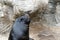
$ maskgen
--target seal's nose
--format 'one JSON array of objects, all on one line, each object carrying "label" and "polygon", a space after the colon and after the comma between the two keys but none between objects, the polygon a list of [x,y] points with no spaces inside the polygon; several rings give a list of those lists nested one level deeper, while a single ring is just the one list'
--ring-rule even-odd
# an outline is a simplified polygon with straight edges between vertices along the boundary
[{"label": "seal's nose", "polygon": [[29,19],[30,16],[29,15],[31,14],[31,10],[29,11],[24,12],[25,16],[27,16]]},{"label": "seal's nose", "polygon": [[26,19],[27,18],[31,18],[29,16],[29,14],[25,14]]}]

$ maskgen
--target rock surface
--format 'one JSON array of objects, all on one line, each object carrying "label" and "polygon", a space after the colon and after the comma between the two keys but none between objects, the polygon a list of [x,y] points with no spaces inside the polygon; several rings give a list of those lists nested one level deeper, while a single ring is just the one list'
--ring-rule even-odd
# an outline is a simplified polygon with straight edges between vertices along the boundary
[{"label": "rock surface", "polygon": [[[44,8],[39,9],[39,15],[38,13],[39,16],[33,18],[31,24],[30,23],[30,28],[29,33],[31,34],[29,34],[31,38],[33,38],[35,40],[60,40],[60,13],[59,15],[60,11],[59,13],[60,9],[60,5],[59,5],[56,7],[57,9],[55,14],[42,14],[45,12]],[[27,1],[29,0],[17,0],[19,1],[13,0],[14,1],[11,0],[0,0],[0,11],[1,9],[0,14],[0,40],[7,40],[9,35],[9,31],[10,31],[13,24],[12,23],[13,17],[15,14],[16,12],[16,14],[20,13],[19,10],[28,11],[29,10],[33,10],[30,12],[32,12],[38,9],[38,6],[41,7],[45,7],[41,5],[42,6],[39,6],[40,4],[39,5],[40,0],[37,1],[37,0],[32,1],[32,0]],[[7,4],[8,2],[10,4],[11,2],[11,5],[14,5],[13,8]],[[6,6],[3,2],[5,1],[6,3]],[[40,10],[44,9],[43,10],[43,11]],[[42,0],[42,1],[43,1],[44,0]],[[47,1],[46,0],[46,2],[47,2]],[[20,3],[21,2],[23,3]],[[36,3],[35,4],[35,2],[36,2]],[[30,3],[31,3],[31,4],[30,5]],[[22,6],[21,7],[21,5],[22,5]],[[31,8],[30,9],[30,7],[31,7]],[[37,8],[36,9],[36,7],[37,7]],[[34,13],[34,15],[35,15],[35,14]],[[6,31],[6,29],[7,29],[7,30]]]}]

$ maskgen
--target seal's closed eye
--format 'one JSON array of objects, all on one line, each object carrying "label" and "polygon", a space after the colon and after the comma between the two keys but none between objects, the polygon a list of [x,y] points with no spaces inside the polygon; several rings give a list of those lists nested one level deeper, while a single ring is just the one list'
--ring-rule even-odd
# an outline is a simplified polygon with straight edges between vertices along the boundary
[{"label": "seal's closed eye", "polygon": [[21,21],[24,20],[22,17]]}]

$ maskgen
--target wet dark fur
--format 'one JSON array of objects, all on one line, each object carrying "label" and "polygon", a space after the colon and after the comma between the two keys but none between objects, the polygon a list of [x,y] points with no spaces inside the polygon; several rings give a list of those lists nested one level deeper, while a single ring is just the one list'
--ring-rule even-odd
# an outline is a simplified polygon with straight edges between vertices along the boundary
[{"label": "wet dark fur", "polygon": [[29,40],[29,30],[30,18],[26,15],[24,15],[16,19],[11,31],[9,36],[8,40]]}]

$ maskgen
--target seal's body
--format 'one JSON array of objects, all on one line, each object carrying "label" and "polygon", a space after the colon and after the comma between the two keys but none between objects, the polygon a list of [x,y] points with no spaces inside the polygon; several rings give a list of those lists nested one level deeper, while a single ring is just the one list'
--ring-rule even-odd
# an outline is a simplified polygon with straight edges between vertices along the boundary
[{"label": "seal's body", "polygon": [[10,33],[9,38],[8,40],[29,40],[29,25],[30,21],[29,14],[28,16],[27,14],[23,16],[16,19],[16,20]]}]

